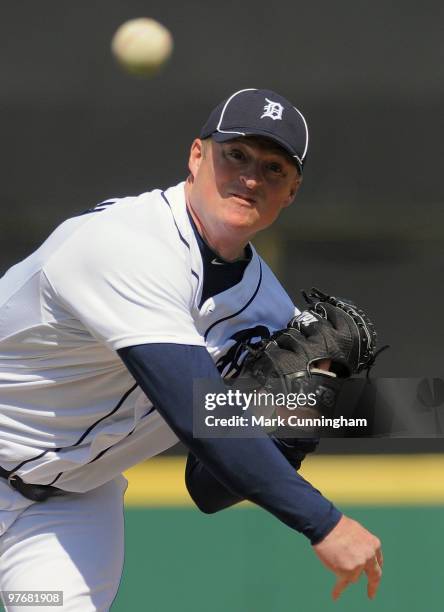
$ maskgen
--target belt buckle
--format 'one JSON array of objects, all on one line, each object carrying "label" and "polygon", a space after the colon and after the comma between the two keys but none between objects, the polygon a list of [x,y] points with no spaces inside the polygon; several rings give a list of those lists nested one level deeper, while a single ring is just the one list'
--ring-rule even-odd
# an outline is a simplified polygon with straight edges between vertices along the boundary
[{"label": "belt buckle", "polygon": [[12,487],[13,485],[13,481],[14,483],[17,479],[17,475],[14,473],[12,473],[8,475],[7,479],[8,485],[9,483]]}]

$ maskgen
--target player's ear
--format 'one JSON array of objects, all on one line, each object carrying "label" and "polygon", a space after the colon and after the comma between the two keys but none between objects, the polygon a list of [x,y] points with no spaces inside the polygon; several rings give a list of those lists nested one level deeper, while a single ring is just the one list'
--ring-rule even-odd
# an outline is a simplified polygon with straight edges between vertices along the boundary
[{"label": "player's ear", "polygon": [[291,185],[289,193],[287,198],[283,206],[283,207],[287,207],[292,203],[296,196],[302,182],[302,178],[298,176],[298,179]]},{"label": "player's ear", "polygon": [[204,155],[204,145],[201,139],[197,138],[192,143],[189,156],[188,167],[191,174],[194,178],[198,171],[202,160]]}]

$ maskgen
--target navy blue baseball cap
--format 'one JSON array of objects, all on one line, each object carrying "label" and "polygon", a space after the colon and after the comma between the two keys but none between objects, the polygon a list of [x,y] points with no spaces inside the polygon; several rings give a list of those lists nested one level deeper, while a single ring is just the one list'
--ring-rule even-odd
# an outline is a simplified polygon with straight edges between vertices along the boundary
[{"label": "navy blue baseball cap", "polygon": [[260,135],[271,139],[284,148],[294,160],[301,174],[302,172],[308,148],[308,129],[306,121],[302,113],[285,98],[273,91],[265,89],[244,89],[236,92],[220,103],[211,113],[200,134],[200,138],[212,137],[216,142],[223,142],[244,136],[253,135]]}]

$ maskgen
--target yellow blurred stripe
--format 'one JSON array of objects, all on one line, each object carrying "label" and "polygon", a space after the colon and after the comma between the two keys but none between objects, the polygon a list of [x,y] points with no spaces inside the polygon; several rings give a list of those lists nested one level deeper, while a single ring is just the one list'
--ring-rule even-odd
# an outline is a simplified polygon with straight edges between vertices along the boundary
[{"label": "yellow blurred stripe", "polygon": [[[335,503],[362,505],[387,505],[394,504],[419,505],[444,504],[444,455],[348,455],[346,456],[312,456],[305,461],[301,474]],[[129,486],[126,496],[126,505],[150,507],[167,506],[193,506],[192,502],[186,490],[184,482],[184,473],[185,461],[183,457],[165,457],[151,460],[130,469],[125,474],[129,481]]]},{"label": "yellow blurred stripe", "polygon": [[164,457],[153,459],[133,467],[124,474],[129,483],[125,498],[126,505],[135,506],[189,506],[193,504],[186,489],[184,481],[185,457]]},{"label": "yellow blurred stripe", "polygon": [[424,505],[444,503],[444,456],[438,455],[385,455],[371,456],[327,456],[311,457],[301,471],[302,475],[327,496],[337,503],[368,505],[384,505],[395,504]]}]

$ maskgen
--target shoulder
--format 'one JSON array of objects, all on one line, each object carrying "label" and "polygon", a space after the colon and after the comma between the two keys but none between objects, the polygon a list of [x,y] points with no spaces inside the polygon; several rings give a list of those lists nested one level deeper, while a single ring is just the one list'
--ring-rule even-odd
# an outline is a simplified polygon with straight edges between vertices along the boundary
[{"label": "shoulder", "polygon": [[93,268],[96,275],[115,277],[124,272],[127,276],[135,279],[139,276],[147,278],[151,272],[158,277],[163,277],[176,269],[179,276],[184,266],[188,267],[189,249],[183,240],[186,228],[180,227],[169,204],[165,199],[163,190],[157,190],[132,197],[111,199],[103,202],[87,213],[75,219],[68,220],[69,231],[64,232],[63,240],[57,241],[57,248],[52,248],[44,266],[46,271],[50,276],[70,269],[73,273],[91,276]]},{"label": "shoulder", "polygon": [[165,250],[180,250],[181,239],[174,216],[162,190],[157,189],[137,195],[120,198],[111,198],[100,203],[76,217],[69,219],[57,229],[49,239],[56,248],[51,249],[51,254],[74,252],[104,254],[110,255],[114,253],[121,257],[127,252],[152,252],[153,248]]},{"label": "shoulder", "polygon": [[[177,223],[176,218],[179,214],[180,208],[185,206],[185,199],[180,184],[167,190],[156,189],[139,195],[121,198],[112,198],[101,203],[86,213],[94,217],[94,223],[99,226],[115,226],[122,230],[128,229],[135,233],[156,234],[160,228],[165,231],[169,230],[179,238],[176,227]],[[170,201],[173,197],[167,198],[166,194],[174,194],[174,210]]]}]

